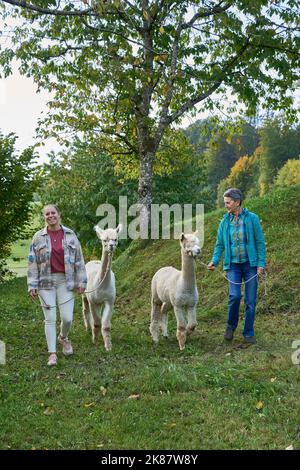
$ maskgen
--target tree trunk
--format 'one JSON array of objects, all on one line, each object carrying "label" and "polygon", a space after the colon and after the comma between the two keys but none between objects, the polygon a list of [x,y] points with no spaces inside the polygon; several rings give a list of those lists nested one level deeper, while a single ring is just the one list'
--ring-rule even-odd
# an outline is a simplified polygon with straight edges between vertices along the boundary
[{"label": "tree trunk", "polygon": [[142,239],[147,239],[150,231],[152,195],[153,175],[153,165],[155,154],[152,152],[148,152],[140,157],[140,171],[138,193],[138,202],[140,210],[140,234]]}]

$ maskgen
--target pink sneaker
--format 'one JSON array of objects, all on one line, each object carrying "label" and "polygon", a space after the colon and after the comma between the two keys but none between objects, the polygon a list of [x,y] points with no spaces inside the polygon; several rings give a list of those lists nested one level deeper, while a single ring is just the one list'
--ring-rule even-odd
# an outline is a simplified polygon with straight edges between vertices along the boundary
[{"label": "pink sneaker", "polygon": [[55,353],[51,353],[49,356],[49,358],[47,364],[49,366],[56,366],[57,364],[57,355]]},{"label": "pink sneaker", "polygon": [[73,354],[73,350],[71,342],[67,339],[69,338],[62,338],[60,334],[58,337],[58,342],[63,345],[63,351],[62,351],[65,356],[71,355]]}]

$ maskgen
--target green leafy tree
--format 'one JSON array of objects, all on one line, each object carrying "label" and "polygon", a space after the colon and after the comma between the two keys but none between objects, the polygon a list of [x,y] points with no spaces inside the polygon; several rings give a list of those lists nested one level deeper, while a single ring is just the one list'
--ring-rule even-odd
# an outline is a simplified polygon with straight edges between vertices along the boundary
[{"label": "green leafy tree", "polygon": [[276,176],[279,170],[287,160],[297,158],[300,152],[300,126],[293,127],[284,120],[279,118],[266,120],[260,131],[260,142],[262,149],[260,178],[259,179],[260,194],[265,194],[273,184]]},{"label": "green leafy tree", "polygon": [[255,127],[250,124],[251,123],[243,122],[239,125],[240,129],[233,136],[231,140],[231,144],[233,145],[236,154],[239,158],[246,155],[251,156],[259,144],[259,136],[258,132]]},{"label": "green leafy tree", "polygon": [[19,156],[15,151],[15,144],[17,137],[13,134],[4,135],[0,132],[0,211],[1,215],[0,236],[0,278],[4,270],[5,260],[10,254],[11,243],[20,238],[25,238],[29,233],[25,226],[30,217],[31,208],[30,204],[33,199],[33,195],[38,183],[37,173],[38,169],[34,168],[35,156],[32,148],[25,149]]},{"label": "green leafy tree", "polygon": [[196,152],[200,154],[204,154],[208,146],[208,144],[211,139],[212,135],[214,131],[217,127],[218,123],[216,119],[208,118],[209,119],[198,120],[192,124],[187,127],[184,131],[190,143],[195,146]]},{"label": "green leafy tree", "polygon": [[196,146],[189,143],[185,132],[181,131],[167,131],[157,155],[153,183],[154,192],[153,199],[154,203],[162,204],[163,203],[172,205],[173,203],[183,204],[187,203],[192,204],[200,203],[199,198],[199,192],[206,178],[205,169],[202,156],[196,151]]},{"label": "green leafy tree", "polygon": [[209,185],[215,190],[218,184],[223,178],[227,177],[229,173],[231,168],[237,160],[239,158],[235,151],[235,149],[228,139],[228,135],[223,131],[218,131],[212,138],[208,145],[208,148],[205,154],[207,163],[207,177]]},{"label": "green leafy tree", "polygon": [[257,150],[251,157],[245,156],[239,158],[239,159],[231,169],[230,173],[228,177],[220,181],[218,188],[217,203],[218,207],[222,207],[224,203],[223,200],[223,195],[226,189],[233,187],[239,188],[244,196],[244,197],[254,196],[256,191],[258,191],[257,184],[259,173],[259,153]]},{"label": "green leafy tree", "polygon": [[62,0],[33,0],[29,2],[14,0],[0,0],[4,21],[8,18],[17,18],[16,27],[6,26],[11,32],[11,42],[0,54],[0,63],[6,76],[11,72],[10,61],[16,57],[20,62],[20,73],[32,76],[40,88],[51,91],[50,113],[42,123],[43,135],[63,135],[67,130],[103,137],[103,145],[109,153],[135,159],[139,168],[138,198],[143,208],[144,219],[147,223],[152,198],[153,166],[166,129],[179,123],[182,117],[200,104],[201,110],[219,108],[229,91],[245,103],[249,112],[254,114],[259,101],[266,107],[286,109],[292,117],[292,98],[289,93],[298,79],[300,41],[298,19],[300,2],[293,0],[270,2],[263,0],[216,1],[193,0],[86,0],[82,1]]},{"label": "green leafy tree", "polygon": [[220,129],[215,131],[210,140],[206,154],[208,182],[214,190],[220,181],[228,176],[231,169],[241,156],[252,155],[258,144],[259,140],[258,135],[254,127],[247,123],[236,121],[236,123],[230,123],[225,121]]},{"label": "green leafy tree", "polygon": [[[114,160],[99,147],[99,142],[86,143],[76,139],[68,151],[50,155],[50,163],[44,165],[44,176],[43,181],[38,190],[41,205],[36,209],[40,212],[41,207],[49,203],[57,204],[62,212],[63,222],[75,230],[85,248],[87,254],[92,255],[94,251],[99,249],[99,244],[91,228],[100,220],[96,214],[98,206],[107,203],[115,207],[117,220],[119,220],[119,196],[127,196],[128,207],[136,201],[136,192],[138,177],[135,166],[128,162],[127,177],[124,176],[123,167],[118,165],[118,160]],[[158,204],[191,203],[204,202],[199,200],[199,187],[204,178],[203,170],[192,145],[188,144],[185,134],[181,131],[168,131],[164,138],[164,141],[157,156],[154,180],[154,186],[155,190],[153,202]],[[126,242],[121,241],[123,248]],[[129,173],[132,179],[127,178]]]},{"label": "green leafy tree", "polygon": [[44,176],[43,181],[38,190],[40,201],[39,211],[43,205],[51,203],[55,204],[60,208],[63,223],[75,230],[87,252],[91,254],[99,249],[99,244],[93,232],[93,226],[98,223],[99,218],[96,214],[98,206],[102,204],[111,204],[116,210],[116,215],[118,219],[119,196],[128,196],[128,206],[133,203],[136,198],[136,179],[131,180],[122,178],[121,173],[116,177],[114,162],[96,143],[88,144],[76,139],[68,151],[50,155],[50,163],[44,165]]},{"label": "green leafy tree", "polygon": [[300,156],[298,159],[292,160],[288,160],[279,171],[275,181],[275,185],[283,187],[288,186],[299,184],[300,184]]}]

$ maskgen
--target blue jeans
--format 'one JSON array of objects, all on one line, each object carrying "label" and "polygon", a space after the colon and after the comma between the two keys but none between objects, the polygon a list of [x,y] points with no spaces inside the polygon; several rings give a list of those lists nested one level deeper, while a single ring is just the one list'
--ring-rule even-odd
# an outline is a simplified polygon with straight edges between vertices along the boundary
[{"label": "blue jeans", "polygon": [[[243,263],[231,263],[230,268],[226,273],[228,280],[237,283],[241,283],[243,278],[245,282],[245,319],[243,333],[244,337],[249,337],[254,336],[254,325],[256,304],[258,280],[256,276],[248,282],[246,282],[248,280],[257,274],[257,267],[251,267],[248,261]],[[229,284],[228,315],[227,323],[227,327],[234,331],[237,327],[239,318],[239,310],[241,298],[241,285],[232,284],[230,281]]]}]

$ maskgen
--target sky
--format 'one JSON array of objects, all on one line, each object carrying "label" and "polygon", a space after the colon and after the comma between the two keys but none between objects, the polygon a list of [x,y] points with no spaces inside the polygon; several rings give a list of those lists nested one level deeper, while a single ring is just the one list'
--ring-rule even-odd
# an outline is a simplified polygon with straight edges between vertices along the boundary
[{"label": "sky", "polygon": [[[35,130],[37,126],[38,118],[42,116],[41,112],[47,110],[47,101],[49,101],[49,95],[43,91],[37,93],[37,88],[32,79],[20,75],[16,67],[15,67],[12,75],[5,79],[0,79],[0,130],[4,135],[13,132],[18,136],[16,143],[16,150],[20,151],[29,146],[34,144]],[[45,146],[38,149],[40,156],[40,163],[47,161],[47,155],[51,150],[58,151],[60,148],[55,139],[49,139],[44,142]]]}]

